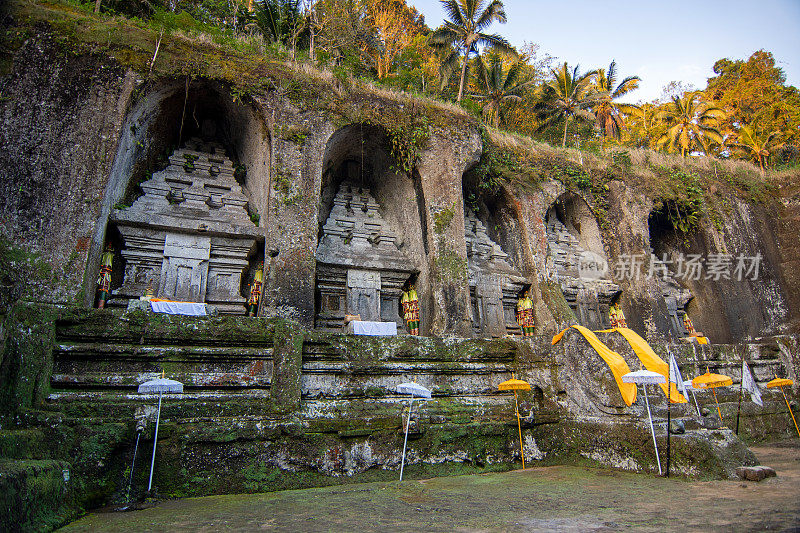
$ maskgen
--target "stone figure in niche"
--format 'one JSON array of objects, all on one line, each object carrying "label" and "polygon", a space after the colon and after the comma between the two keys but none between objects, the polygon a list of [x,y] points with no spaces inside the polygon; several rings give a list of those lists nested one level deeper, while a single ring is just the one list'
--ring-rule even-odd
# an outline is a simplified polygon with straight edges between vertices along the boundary
[{"label": "stone figure in niche", "polygon": [[693,298],[691,291],[681,286],[674,277],[668,267],[668,263],[662,259],[658,259],[651,248],[651,260],[654,263],[652,267],[657,281],[660,287],[666,305],[672,331],[680,338],[685,337],[693,336],[686,324],[686,307]]},{"label": "stone figure in niche", "polygon": [[317,267],[316,288],[318,301],[316,317],[316,327],[339,332],[343,329],[345,315],[360,315],[360,319],[366,321],[390,321],[398,324],[398,329],[402,331],[404,325],[399,308],[402,289],[418,270],[404,253],[395,232],[383,218],[379,210],[379,206],[367,188],[357,186],[350,182],[343,182],[333,200],[333,206],[323,228],[316,252]]},{"label": "stone figure in niche", "polygon": [[523,297],[519,299],[517,306],[517,321],[522,331],[522,336],[533,336],[534,334],[535,322],[533,308],[533,302],[530,296],[530,292],[529,290],[524,293]]},{"label": "stone figure in niche", "polygon": [[418,296],[414,285],[412,285],[408,291],[404,291],[401,300],[401,305],[403,309],[403,316],[411,335],[419,335],[420,309]]},{"label": "stone figure in niche", "polygon": [[254,279],[250,291],[250,295],[247,302],[248,308],[248,316],[256,316],[260,299],[263,280],[263,262],[259,262],[254,273]]},{"label": "stone figure in niche", "polygon": [[491,240],[484,225],[471,209],[467,208],[465,212],[465,235],[467,251],[473,333],[483,337],[499,337],[512,333],[522,333],[516,318],[516,304],[527,283],[527,279],[507,262],[508,255],[504,253],[499,245]]},{"label": "stone figure in niche", "polygon": [[114,250],[112,246],[108,243],[102,256],[100,271],[97,283],[99,292],[97,308],[103,309],[109,297],[111,289],[112,273]]},{"label": "stone figure in niche", "polygon": [[559,283],[568,305],[574,312],[579,324],[594,329],[603,329],[610,326],[610,303],[621,293],[619,286],[611,281],[606,257],[587,249],[581,244],[578,226],[571,223],[569,229],[559,217],[555,208],[551,208],[546,215],[545,224],[548,247],[546,271],[549,278]]},{"label": "stone figure in niche", "polygon": [[119,304],[143,294],[149,284],[156,288],[156,296],[161,298],[214,304],[220,313],[244,314],[246,300],[241,295],[241,277],[256,247],[257,240],[263,239],[248,215],[246,208],[248,200],[234,177],[234,167],[221,145],[192,139],[170,156],[168,167],[140,185],[144,193],[130,208],[112,211],[110,223],[117,227],[125,243],[121,253],[125,261],[125,272],[122,286],[112,294]]},{"label": "stone figure in niche", "polygon": [[609,309],[609,319],[611,328],[627,328],[627,324],[626,319],[624,313],[620,307],[618,302],[615,302]]}]

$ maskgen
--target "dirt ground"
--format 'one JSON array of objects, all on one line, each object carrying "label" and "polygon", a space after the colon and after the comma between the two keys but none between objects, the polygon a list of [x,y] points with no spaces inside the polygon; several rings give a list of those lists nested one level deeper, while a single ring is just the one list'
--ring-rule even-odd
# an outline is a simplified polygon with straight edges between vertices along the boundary
[{"label": "dirt ground", "polygon": [[384,482],[259,494],[193,498],[162,502],[155,507],[139,511],[90,514],[60,530],[68,532],[99,531],[290,531],[294,533],[328,531],[426,531],[437,532],[512,531],[551,531],[600,532],[625,530],[648,531],[678,530],[695,531],[800,531],[800,438],[751,448],[763,464],[774,468],[779,476],[759,482],[727,481],[704,482],[662,478],[607,469],[564,466],[530,468],[524,471],[396,482]]}]

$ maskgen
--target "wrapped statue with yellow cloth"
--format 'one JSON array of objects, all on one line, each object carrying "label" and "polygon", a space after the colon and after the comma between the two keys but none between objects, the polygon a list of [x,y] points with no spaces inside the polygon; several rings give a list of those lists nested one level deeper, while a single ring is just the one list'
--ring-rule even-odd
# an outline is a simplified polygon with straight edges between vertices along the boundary
[{"label": "wrapped statue with yellow cloth", "polygon": [[694,336],[698,334],[697,333],[693,325],[693,323],[688,314],[684,314],[683,323],[684,321],[684,326],[686,330],[690,336]]},{"label": "wrapped statue with yellow cloth", "polygon": [[252,317],[256,316],[263,282],[263,262],[258,265],[252,285],[249,298],[247,303],[248,309],[248,316]]},{"label": "wrapped statue with yellow cloth", "polygon": [[530,291],[527,291],[519,300],[517,304],[516,313],[517,321],[521,329],[523,336],[533,336],[535,323],[533,308],[533,303],[530,297]]},{"label": "wrapped statue with yellow cloth", "polygon": [[411,335],[419,335],[419,329],[420,313],[418,296],[414,286],[412,285],[408,291],[403,292],[401,300],[401,305],[404,319]]},{"label": "wrapped statue with yellow cloth", "polygon": [[623,312],[620,308],[618,301],[609,308],[609,316],[610,324],[612,328],[627,328],[625,316]]},{"label": "wrapped statue with yellow cloth", "polygon": [[104,308],[110,294],[111,289],[110,289],[112,278],[112,267],[114,251],[113,247],[109,243],[106,247],[102,257],[100,270],[98,279],[97,281],[99,294],[97,307],[100,309]]}]

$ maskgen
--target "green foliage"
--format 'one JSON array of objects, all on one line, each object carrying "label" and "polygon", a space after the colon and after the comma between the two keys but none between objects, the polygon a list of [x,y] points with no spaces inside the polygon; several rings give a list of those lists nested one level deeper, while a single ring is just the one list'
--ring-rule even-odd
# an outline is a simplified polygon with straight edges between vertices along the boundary
[{"label": "green foliage", "polygon": [[439,242],[439,248],[434,261],[437,275],[441,281],[458,282],[465,281],[468,275],[467,264],[467,260],[459,256],[456,252],[449,248],[443,238]]},{"label": "green foliage", "polygon": [[412,117],[398,124],[390,125],[384,124],[388,131],[391,145],[391,153],[396,162],[396,170],[410,174],[418,159],[419,153],[426,145],[430,135],[430,126],[428,118],[424,116]]},{"label": "green foliage", "polygon": [[291,142],[299,146],[304,146],[310,135],[309,131],[299,126],[289,125],[278,127],[278,135],[283,139]]},{"label": "green foliage", "polygon": [[452,206],[433,213],[434,225],[434,232],[441,235],[441,234],[445,233],[455,215],[455,205]]}]

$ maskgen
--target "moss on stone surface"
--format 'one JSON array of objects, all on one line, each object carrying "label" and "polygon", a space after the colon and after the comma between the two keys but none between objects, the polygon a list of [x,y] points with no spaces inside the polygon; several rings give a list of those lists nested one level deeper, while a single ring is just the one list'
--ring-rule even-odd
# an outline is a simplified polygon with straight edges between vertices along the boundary
[{"label": "moss on stone surface", "polygon": [[0,417],[10,418],[17,410],[32,407],[40,404],[49,391],[50,377],[52,370],[52,346],[55,336],[54,320],[58,313],[49,307],[32,305],[20,302],[12,308],[5,322],[7,337],[0,361]]},{"label": "moss on stone surface", "polygon": [[558,283],[548,280],[539,280],[539,286],[543,300],[554,318],[559,325],[565,325],[579,322],[573,311],[569,306]]}]

